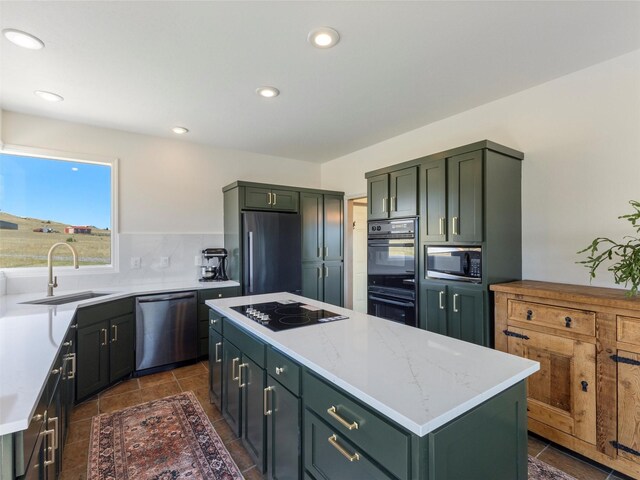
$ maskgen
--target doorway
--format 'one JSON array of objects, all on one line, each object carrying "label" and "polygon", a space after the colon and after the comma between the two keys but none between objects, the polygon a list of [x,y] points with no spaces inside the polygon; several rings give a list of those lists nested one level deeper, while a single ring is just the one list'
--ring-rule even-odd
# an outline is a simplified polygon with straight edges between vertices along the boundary
[{"label": "doorway", "polygon": [[346,307],[358,312],[367,313],[367,201],[367,197],[350,198],[347,203],[347,231],[345,237],[345,303]]}]

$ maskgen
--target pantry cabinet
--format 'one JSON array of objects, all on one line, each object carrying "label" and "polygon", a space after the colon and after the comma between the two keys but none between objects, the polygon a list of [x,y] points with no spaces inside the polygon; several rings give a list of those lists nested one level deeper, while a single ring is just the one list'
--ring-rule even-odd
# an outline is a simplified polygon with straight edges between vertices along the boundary
[{"label": "pantry cabinet", "polygon": [[342,262],[329,262],[321,264],[309,263],[302,264],[302,296],[332,304],[338,306],[343,306],[343,284],[344,278]]},{"label": "pantry cabinet", "polygon": [[626,296],[624,290],[531,281],[522,281],[494,285],[490,288],[495,292],[495,344],[497,349],[540,362],[540,371],[527,378],[529,430],[634,478],[640,478],[640,330],[640,298]]}]

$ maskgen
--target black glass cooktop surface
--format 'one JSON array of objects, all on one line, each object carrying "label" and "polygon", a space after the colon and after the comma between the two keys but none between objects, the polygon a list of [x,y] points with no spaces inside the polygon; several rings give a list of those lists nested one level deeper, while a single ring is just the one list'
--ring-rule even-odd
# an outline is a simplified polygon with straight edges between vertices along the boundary
[{"label": "black glass cooktop surface", "polygon": [[303,303],[297,302],[269,302],[265,303],[252,304],[234,307],[231,308],[252,320],[274,331],[278,331],[321,323],[324,323],[349,318],[346,316],[342,315]]}]

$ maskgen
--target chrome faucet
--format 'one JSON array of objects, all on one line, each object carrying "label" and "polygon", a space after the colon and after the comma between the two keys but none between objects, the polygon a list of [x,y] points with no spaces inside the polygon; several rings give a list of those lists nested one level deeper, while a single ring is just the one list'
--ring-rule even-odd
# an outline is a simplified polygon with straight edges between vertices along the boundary
[{"label": "chrome faucet", "polygon": [[47,295],[48,297],[53,296],[53,289],[58,286],[57,281],[57,275],[55,278],[53,275],[52,254],[55,249],[59,246],[67,246],[71,250],[73,257],[74,268],[77,269],[79,268],[78,262],[78,258],[77,253],[73,246],[67,243],[60,242],[54,244],[50,249],[48,253],[47,259],[48,269],[48,280]]}]

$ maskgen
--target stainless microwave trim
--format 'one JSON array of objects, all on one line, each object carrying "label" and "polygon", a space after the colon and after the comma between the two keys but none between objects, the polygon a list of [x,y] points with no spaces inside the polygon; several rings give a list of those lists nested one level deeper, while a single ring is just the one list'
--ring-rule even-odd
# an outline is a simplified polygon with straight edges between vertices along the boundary
[{"label": "stainless microwave trim", "polygon": [[481,277],[474,277],[456,274],[447,273],[428,269],[427,267],[430,254],[461,252],[475,252],[479,254],[482,262],[482,247],[478,246],[477,247],[471,246],[467,247],[463,246],[450,247],[438,246],[431,246],[425,245],[425,259],[424,257],[426,278],[440,279],[472,283],[482,283],[484,274],[482,267],[481,268]]}]

